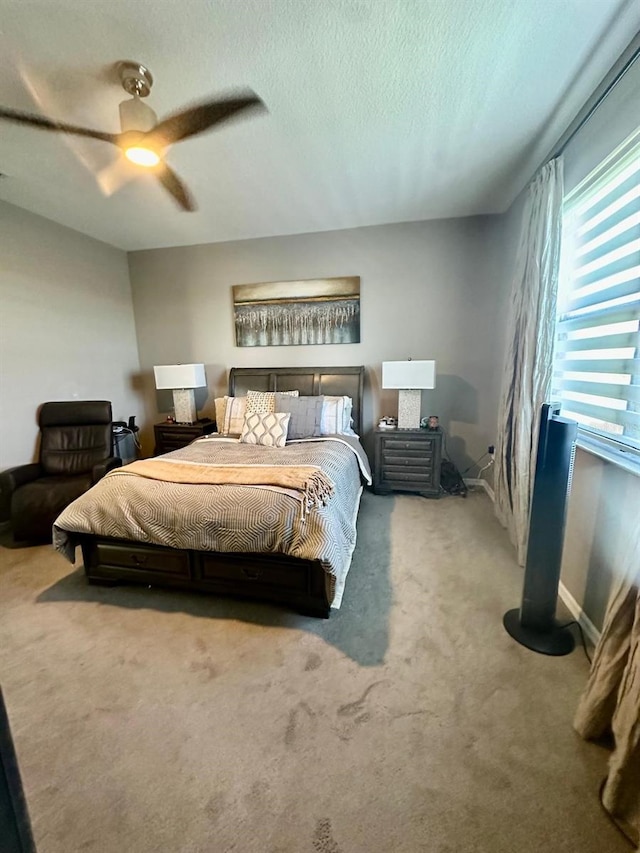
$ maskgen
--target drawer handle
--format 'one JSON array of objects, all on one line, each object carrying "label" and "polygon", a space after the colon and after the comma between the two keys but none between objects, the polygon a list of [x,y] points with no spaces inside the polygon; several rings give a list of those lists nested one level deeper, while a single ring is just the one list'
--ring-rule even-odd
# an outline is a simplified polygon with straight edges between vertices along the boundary
[{"label": "drawer handle", "polygon": [[137,554],[131,554],[131,558],[133,562],[136,566],[142,566],[146,564],[147,560],[147,555],[141,556]]},{"label": "drawer handle", "polygon": [[251,569],[244,567],[241,568],[242,573],[247,579],[252,580],[258,580],[261,576],[263,571],[262,568]]}]

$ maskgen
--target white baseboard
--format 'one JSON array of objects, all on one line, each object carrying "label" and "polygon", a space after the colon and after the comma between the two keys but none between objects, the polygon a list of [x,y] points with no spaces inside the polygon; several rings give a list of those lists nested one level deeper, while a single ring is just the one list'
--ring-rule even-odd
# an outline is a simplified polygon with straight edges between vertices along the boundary
[{"label": "white baseboard", "polygon": [[495,502],[495,495],[493,490],[486,480],[482,478],[465,478],[464,481],[467,486],[479,486],[484,489],[492,501]]},{"label": "white baseboard", "polygon": [[559,596],[573,617],[579,623],[590,642],[595,646],[598,642],[600,638],[600,632],[585,613],[566,586],[560,581],[558,590]]}]

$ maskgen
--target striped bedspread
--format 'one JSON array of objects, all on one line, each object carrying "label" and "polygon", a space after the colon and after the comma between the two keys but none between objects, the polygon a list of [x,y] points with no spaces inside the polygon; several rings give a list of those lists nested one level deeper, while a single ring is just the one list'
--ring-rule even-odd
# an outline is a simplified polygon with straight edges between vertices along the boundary
[{"label": "striped bedspread", "polygon": [[112,472],[63,511],[54,524],[53,545],[73,563],[78,533],[88,533],[114,538],[179,548],[221,552],[282,553],[298,558],[323,560],[336,580],[336,587],[341,589],[348,570],[356,538],[355,523],[363,481],[371,482],[367,459],[356,438],[341,437],[297,440],[277,449],[243,444],[237,440],[205,437],[159,458],[211,465],[319,466],[333,485],[334,492],[324,505],[320,503],[306,514],[301,512],[300,495],[294,490],[271,485],[199,484],[165,482],[117,470]]}]

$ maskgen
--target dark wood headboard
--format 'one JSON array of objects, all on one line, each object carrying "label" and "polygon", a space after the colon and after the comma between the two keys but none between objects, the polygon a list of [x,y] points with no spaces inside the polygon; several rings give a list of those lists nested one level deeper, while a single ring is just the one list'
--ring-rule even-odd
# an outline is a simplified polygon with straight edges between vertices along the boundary
[{"label": "dark wood headboard", "polygon": [[355,432],[361,435],[362,425],[362,411],[364,380],[364,366],[348,366],[346,367],[300,367],[278,368],[231,368],[229,376],[229,395],[236,396],[245,395],[248,390],[267,391],[286,390],[298,390],[302,396],[329,395],[337,396],[346,395],[352,398],[353,404],[352,418]]}]

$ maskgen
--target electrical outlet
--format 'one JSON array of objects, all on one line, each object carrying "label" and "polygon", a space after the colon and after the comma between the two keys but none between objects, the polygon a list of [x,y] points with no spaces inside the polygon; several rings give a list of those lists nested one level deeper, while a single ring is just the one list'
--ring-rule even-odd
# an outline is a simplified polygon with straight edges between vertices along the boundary
[{"label": "electrical outlet", "polygon": [[493,445],[489,445],[488,448],[488,454],[493,456],[495,452],[495,446]]}]

